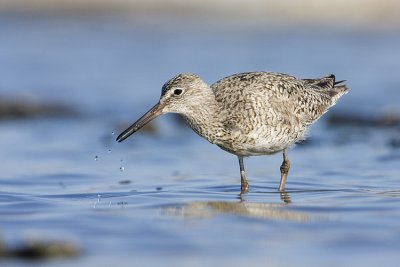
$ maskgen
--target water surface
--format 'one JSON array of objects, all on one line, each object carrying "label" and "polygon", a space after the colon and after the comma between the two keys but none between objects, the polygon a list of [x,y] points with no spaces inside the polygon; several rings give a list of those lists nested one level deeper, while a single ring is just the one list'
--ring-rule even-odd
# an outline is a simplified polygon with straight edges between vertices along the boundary
[{"label": "water surface", "polygon": [[[400,39],[397,33],[359,33],[338,30],[327,32],[316,29],[257,29],[248,32],[185,26],[174,28],[144,28],[121,19],[104,17],[70,18],[66,17],[2,16],[0,26],[2,34],[0,45],[0,95],[5,98],[25,98],[37,102],[64,103],[79,111],[80,116],[69,118],[47,118],[1,121],[0,128],[2,171],[0,177],[0,235],[7,246],[14,247],[30,239],[68,241],[83,249],[80,258],[35,262],[36,265],[107,266],[114,264],[121,266],[143,265],[150,266],[244,266],[357,266],[398,266],[400,243],[400,205],[398,128],[350,127],[330,126],[324,116],[311,130],[309,142],[296,147],[289,152],[292,165],[285,195],[277,193],[281,155],[248,158],[245,162],[250,184],[250,193],[239,196],[240,183],[237,159],[203,140],[169,116],[155,120],[156,130],[154,134],[139,133],[122,144],[114,143],[117,132],[157,101],[161,86],[171,76],[181,72],[197,73],[209,83],[236,72],[255,70],[271,70],[290,73],[302,77],[312,77],[335,73],[339,79],[346,79],[351,90],[332,111],[369,117],[387,111],[398,111],[400,79],[396,72],[400,67],[398,50]],[[3,260],[2,265],[17,266],[32,265],[31,261]]]}]

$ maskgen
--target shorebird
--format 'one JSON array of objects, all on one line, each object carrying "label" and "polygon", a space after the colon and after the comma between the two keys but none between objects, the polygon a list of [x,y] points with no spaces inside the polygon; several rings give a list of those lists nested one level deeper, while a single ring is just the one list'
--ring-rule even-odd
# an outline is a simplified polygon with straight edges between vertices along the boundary
[{"label": "shorebird", "polygon": [[339,98],[347,92],[347,88],[342,81],[335,81],[335,75],[314,79],[299,79],[286,74],[270,72],[249,72],[232,75],[224,78],[209,86],[199,76],[192,74],[179,74],[168,81],[163,85],[159,102],[117,137],[117,141],[121,142],[137,131],[157,116],[167,113],[177,113],[183,116],[193,130],[199,135],[224,150],[237,156],[239,161],[241,184],[241,193],[247,193],[249,185],[246,178],[243,158],[250,156],[268,155],[283,151],[283,161],[280,167],[281,177],[279,187],[279,191],[283,193],[290,166],[287,149],[297,142],[305,139],[308,128],[335,104]]}]

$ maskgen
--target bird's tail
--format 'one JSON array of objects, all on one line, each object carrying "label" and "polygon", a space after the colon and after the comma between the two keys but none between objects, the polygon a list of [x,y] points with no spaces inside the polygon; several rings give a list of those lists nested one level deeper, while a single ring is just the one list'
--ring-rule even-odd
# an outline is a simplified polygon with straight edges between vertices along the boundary
[{"label": "bird's tail", "polygon": [[306,85],[315,90],[322,92],[328,93],[330,96],[332,100],[332,105],[336,103],[336,102],[340,97],[348,92],[348,87],[344,84],[345,80],[337,81],[335,75],[331,74],[329,75],[321,78],[313,79],[303,79]]},{"label": "bird's tail", "polygon": [[315,90],[329,94],[331,98],[332,102],[331,101],[331,106],[335,104],[340,97],[348,92],[348,87],[344,84],[345,80],[337,81],[335,75],[331,74],[329,75],[321,78],[313,79],[303,79],[306,85]]},{"label": "bird's tail", "polygon": [[[333,87],[329,90],[329,95],[331,96],[332,100],[332,104],[335,104],[340,97],[347,93],[348,93],[348,89],[346,85],[344,84],[345,80],[340,80],[342,81],[334,81]],[[334,79],[334,76],[333,77]]]}]

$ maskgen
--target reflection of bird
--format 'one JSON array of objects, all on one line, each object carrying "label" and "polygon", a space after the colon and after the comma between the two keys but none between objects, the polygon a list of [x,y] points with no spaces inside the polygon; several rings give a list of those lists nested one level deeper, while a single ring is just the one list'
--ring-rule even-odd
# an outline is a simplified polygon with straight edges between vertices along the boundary
[{"label": "reflection of bird", "polygon": [[184,117],[195,132],[222,149],[238,156],[241,176],[241,192],[248,192],[248,183],[245,176],[243,157],[249,156],[273,154],[283,150],[283,162],[281,166],[281,179],[278,191],[283,191],[290,166],[286,148],[305,138],[307,128],[325,113],[347,90],[346,85],[339,85],[342,81],[336,82],[334,74],[329,76],[318,79],[299,79],[285,74],[265,72],[250,72],[229,76],[209,86],[196,75],[188,74],[179,74],[163,85],[159,102],[132,125],[117,137],[117,141],[121,142],[157,116],[167,113],[179,113]]},{"label": "reflection of bird", "polygon": [[187,218],[201,218],[208,217],[220,214],[233,214],[248,217],[272,220],[279,220],[303,222],[307,222],[317,220],[326,220],[330,218],[315,217],[308,214],[288,209],[285,209],[285,204],[269,203],[237,202],[210,201],[208,202],[194,202],[180,206],[167,206],[163,208],[163,212],[167,214]]}]

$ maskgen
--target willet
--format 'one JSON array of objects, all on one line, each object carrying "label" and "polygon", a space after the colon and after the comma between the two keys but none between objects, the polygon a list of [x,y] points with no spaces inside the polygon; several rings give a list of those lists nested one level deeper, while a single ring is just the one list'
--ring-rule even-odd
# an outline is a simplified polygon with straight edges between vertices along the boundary
[{"label": "willet", "polygon": [[167,113],[177,113],[183,116],[194,131],[199,135],[224,150],[237,156],[239,160],[241,183],[241,193],[248,192],[248,184],[245,173],[243,158],[249,156],[268,155],[283,151],[283,162],[280,168],[281,176],[279,187],[279,191],[283,193],[290,166],[287,149],[297,142],[305,139],[307,129],[336,103],[339,98],[347,92],[347,87],[340,81],[335,81],[335,76],[331,75],[316,79],[299,79],[285,74],[269,72],[247,72],[233,75],[225,78],[209,86],[197,76],[192,74],[178,74],[163,85],[159,102],[116,138],[119,143],[123,141],[157,116]]}]

